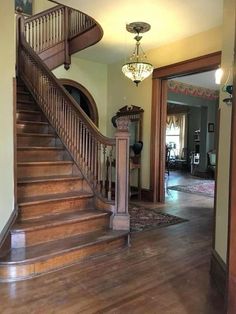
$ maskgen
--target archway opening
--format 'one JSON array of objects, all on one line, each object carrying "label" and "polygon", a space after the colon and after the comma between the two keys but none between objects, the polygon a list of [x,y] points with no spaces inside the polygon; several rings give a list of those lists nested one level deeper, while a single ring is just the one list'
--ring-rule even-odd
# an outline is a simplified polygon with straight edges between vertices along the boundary
[{"label": "archway opening", "polygon": [[90,93],[85,87],[78,83],[72,80],[65,79],[61,79],[60,81],[64,87],[79,105],[81,108],[86,114],[93,122],[96,126],[98,126],[98,122],[99,120],[97,106],[94,99]]}]

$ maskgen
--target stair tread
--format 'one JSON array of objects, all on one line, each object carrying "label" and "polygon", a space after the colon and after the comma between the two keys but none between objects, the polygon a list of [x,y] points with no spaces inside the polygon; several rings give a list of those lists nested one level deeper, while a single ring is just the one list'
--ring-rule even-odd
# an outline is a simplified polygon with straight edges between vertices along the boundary
[{"label": "stair tread", "polygon": [[[26,99],[17,99],[17,104],[21,103],[34,104],[36,106],[38,106],[34,100]],[[30,95],[29,93],[28,95]]]},{"label": "stair tread", "polygon": [[108,213],[104,211],[95,210],[91,209],[80,210],[76,210],[64,213],[48,215],[38,218],[27,220],[14,224],[11,230],[12,234],[13,233],[25,231],[33,231],[46,228],[47,227],[52,227],[60,225],[64,225],[68,223],[88,220],[90,219],[102,217],[108,215]]},{"label": "stair tread", "polygon": [[64,160],[60,161],[27,161],[19,162],[16,164],[21,165],[55,165],[59,164],[57,165],[64,164],[72,164],[75,162],[68,160]]},{"label": "stair tread", "polygon": [[28,147],[20,146],[22,147],[17,147],[17,150],[65,150],[65,148],[60,146],[61,147],[51,146],[26,146]]},{"label": "stair tread", "polygon": [[25,263],[30,262],[34,260],[44,260],[51,256],[55,256],[60,255],[67,251],[68,252],[84,248],[84,247],[94,245],[102,242],[111,240],[122,237],[128,234],[127,231],[111,230],[107,230],[105,231],[98,231],[83,235],[79,235],[45,243],[29,247],[13,249],[5,255],[0,258],[0,265],[9,264],[15,264],[25,262]]},{"label": "stair tread", "polygon": [[17,180],[18,185],[19,183],[32,183],[41,182],[48,181],[46,182],[57,181],[63,181],[78,180],[83,178],[82,176],[76,175],[56,175],[54,176],[49,176],[35,177],[31,177],[21,178]]},{"label": "stair tread", "polygon": [[[27,91],[23,90],[17,90],[17,94],[25,94],[29,95],[31,94]],[[23,85],[22,84],[22,86],[23,86]]]},{"label": "stair tread", "polygon": [[63,200],[67,199],[80,198],[89,198],[93,196],[93,194],[88,192],[69,192],[65,193],[61,193],[49,195],[42,195],[38,196],[26,197],[23,198],[18,200],[18,205],[22,206],[25,205],[29,205],[41,203],[45,203],[50,202]]},{"label": "stair tread", "polygon": [[17,109],[17,113],[26,113],[39,114],[39,113],[41,114],[43,113],[39,110],[35,110],[23,109]]},{"label": "stair tread", "polygon": [[17,120],[17,125],[28,124],[45,125],[46,127],[49,123],[45,121],[33,121],[21,120]]},{"label": "stair tread", "polygon": [[58,136],[54,133],[18,133],[17,136],[20,137],[56,137]]}]

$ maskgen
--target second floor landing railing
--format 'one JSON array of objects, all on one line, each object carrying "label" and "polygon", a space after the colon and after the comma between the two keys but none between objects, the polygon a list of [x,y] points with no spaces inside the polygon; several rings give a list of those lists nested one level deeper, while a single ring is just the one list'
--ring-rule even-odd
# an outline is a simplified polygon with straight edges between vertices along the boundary
[{"label": "second floor landing railing", "polygon": [[59,51],[64,52],[64,63],[66,68],[68,68],[70,63],[70,41],[75,37],[99,25],[90,17],[79,11],[60,5],[57,6],[26,19],[24,25],[25,39],[32,49],[44,60],[47,56],[46,51],[52,49],[51,54],[55,55]]}]

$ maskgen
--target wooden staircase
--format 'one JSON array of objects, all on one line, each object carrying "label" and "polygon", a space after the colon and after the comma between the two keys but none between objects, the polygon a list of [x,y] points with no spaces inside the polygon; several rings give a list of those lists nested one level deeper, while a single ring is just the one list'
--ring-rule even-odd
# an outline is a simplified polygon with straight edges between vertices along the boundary
[{"label": "wooden staircase", "polygon": [[127,244],[128,231],[110,230],[110,221],[111,211],[96,209],[94,193],[87,181],[41,110],[27,89],[22,83],[18,83],[17,92],[17,200],[19,211],[17,220],[10,231],[10,237],[11,245],[9,250],[5,250],[0,253],[0,281],[14,281],[33,277],[47,272],[56,270],[73,264],[97,254],[104,254],[114,249],[121,248]]}]

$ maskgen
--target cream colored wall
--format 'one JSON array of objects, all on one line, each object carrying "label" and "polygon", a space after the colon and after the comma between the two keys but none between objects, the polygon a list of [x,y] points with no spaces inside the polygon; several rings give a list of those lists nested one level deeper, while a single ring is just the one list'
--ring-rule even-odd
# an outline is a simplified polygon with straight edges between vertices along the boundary
[{"label": "cream colored wall", "polygon": [[33,3],[33,13],[36,14],[40,12],[50,8],[56,5],[56,4],[51,2],[47,0],[35,0]]},{"label": "cream colored wall", "polygon": [[[111,117],[116,113],[119,108],[127,104],[140,106],[144,109],[143,138],[144,145],[142,153],[142,184],[143,188],[149,188],[150,170],[150,152],[151,110],[151,103],[152,81],[150,77],[144,81],[137,87],[129,80],[125,78],[121,71],[122,62],[108,65],[108,96],[107,127],[108,135],[112,135],[114,131],[110,121]],[[147,53],[149,62],[153,63],[155,68],[182,61],[221,50],[222,42],[222,27],[218,27],[210,30],[158,48],[152,50]],[[145,50],[145,36],[144,34],[143,47]]]},{"label": "cream colored wall", "polygon": [[[228,94],[221,91],[220,94],[220,122],[219,145],[218,167],[217,180],[216,217],[216,228],[215,249],[224,261],[226,262],[227,250],[228,228],[228,210],[229,188],[229,176],[230,154],[231,121],[231,106],[224,104],[223,99],[228,97]],[[231,71],[230,79],[228,84],[232,84],[233,59],[234,49],[235,27],[235,11],[236,5],[234,0],[224,0],[224,17],[223,32],[222,55],[222,68],[224,72],[222,83],[226,82],[229,74]]]},{"label": "cream colored wall", "polygon": [[15,71],[15,27],[14,23],[15,19],[14,12],[14,1],[1,1],[0,6],[0,19],[1,23],[0,32],[0,39],[1,43],[0,48],[0,93],[1,97],[0,108],[0,163],[1,167],[0,172],[0,233],[8,220],[14,207],[14,187],[13,156],[13,79]]},{"label": "cream colored wall", "polygon": [[59,78],[64,78],[73,80],[83,85],[90,93],[93,97],[97,105],[98,112],[99,116],[99,129],[105,136],[107,132],[106,128],[107,124],[106,122],[107,120],[107,65],[99,63],[89,61],[77,58],[72,56],[71,65],[70,70],[66,71],[63,65],[53,71],[55,75]]}]

